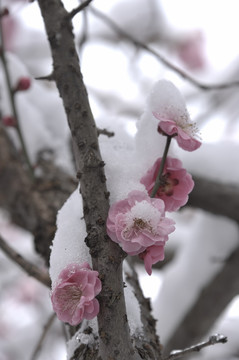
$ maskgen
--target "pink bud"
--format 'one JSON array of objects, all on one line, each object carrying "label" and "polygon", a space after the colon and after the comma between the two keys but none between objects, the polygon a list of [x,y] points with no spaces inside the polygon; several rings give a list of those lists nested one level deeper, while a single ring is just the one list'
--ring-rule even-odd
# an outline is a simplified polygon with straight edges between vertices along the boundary
[{"label": "pink bud", "polygon": [[28,90],[31,85],[31,81],[30,78],[26,77],[21,77],[23,78],[20,78],[17,85],[15,89],[15,91],[23,91]]},{"label": "pink bud", "polygon": [[0,13],[0,17],[8,16],[9,15],[9,11],[6,7],[2,9]]},{"label": "pink bud", "polygon": [[17,123],[15,118],[12,116],[5,116],[2,118],[2,122],[5,126],[10,127],[16,127]]}]

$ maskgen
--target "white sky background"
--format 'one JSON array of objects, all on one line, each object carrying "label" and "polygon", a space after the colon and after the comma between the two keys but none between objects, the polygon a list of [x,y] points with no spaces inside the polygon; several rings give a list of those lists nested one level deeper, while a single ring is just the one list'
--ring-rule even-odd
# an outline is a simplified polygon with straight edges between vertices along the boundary
[{"label": "white sky background", "polygon": [[[160,0],[170,23],[177,28],[186,30],[193,29],[202,29],[206,37],[206,50],[209,59],[214,68],[219,70],[228,65],[231,61],[238,53],[237,45],[239,29],[238,15],[239,5],[238,0]],[[42,28],[43,24],[39,12],[37,3],[33,3],[22,10],[22,15],[28,25],[34,28]],[[92,3],[101,9],[108,9],[113,2],[108,0],[96,0]],[[70,1],[64,0],[65,4],[77,5],[78,1],[74,0]]]},{"label": "white sky background", "polygon": [[[169,22],[177,29],[184,30],[198,29],[203,31],[205,38],[206,54],[209,61],[209,68],[213,75],[221,73],[238,55],[238,45],[239,23],[238,18],[239,0],[161,0],[163,6]],[[22,17],[25,23],[31,27],[36,29],[43,28],[43,25],[37,4],[35,1],[29,6],[22,8]],[[157,286],[154,286],[155,282],[160,280],[156,271],[150,278],[147,276],[143,277],[143,283],[146,296],[155,298],[157,290]],[[95,0],[93,3],[103,10],[108,8],[115,0]],[[71,0],[65,0],[64,2],[77,6],[79,1]],[[238,313],[238,306],[234,302],[234,308],[230,310]],[[212,135],[208,136],[207,140],[212,140]],[[95,80],[93,77],[95,73],[92,73],[92,81]],[[98,70],[102,64],[97,64]],[[112,84],[113,88],[119,84]]]}]

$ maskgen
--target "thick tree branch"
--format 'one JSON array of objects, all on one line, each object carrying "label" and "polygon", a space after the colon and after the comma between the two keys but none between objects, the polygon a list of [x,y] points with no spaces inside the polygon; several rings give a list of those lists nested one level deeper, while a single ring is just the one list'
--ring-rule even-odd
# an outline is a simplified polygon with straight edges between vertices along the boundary
[{"label": "thick tree branch", "polygon": [[237,221],[239,224],[239,186],[232,184],[221,183],[196,176],[192,176],[195,182],[194,188],[192,192],[189,196],[189,200],[187,205],[203,209],[214,214],[228,217],[233,220]]},{"label": "thick tree branch", "polygon": [[51,282],[48,273],[40,269],[35,265],[26,260],[3,240],[1,236],[0,237],[0,247],[7,256],[22,268],[25,272],[39,281],[46,286],[49,287],[51,286]]},{"label": "thick tree branch", "polygon": [[239,258],[239,246],[226,260],[223,268],[211,282],[203,289],[196,302],[189,311],[179,326],[175,330],[173,335],[172,335],[165,348],[165,352],[169,352],[173,349],[183,348],[187,346],[189,342],[194,343],[200,341],[213,325],[216,320],[232,299],[238,294],[239,284],[238,270]]},{"label": "thick tree branch", "polygon": [[90,249],[94,269],[98,270],[102,281],[103,287],[102,291],[98,297],[100,304],[100,312],[98,316],[99,336],[99,354],[102,359],[109,359],[113,356],[117,359],[133,359],[132,346],[130,339],[123,292],[122,269],[122,260],[124,256],[122,250],[107,237],[105,226],[109,205],[104,166],[98,146],[97,131],[91,111],[86,90],[83,81],[79,65],[79,60],[76,52],[70,19],[60,0],[38,0],[45,25],[52,53],[54,72],[57,86],[64,105],[72,135],[77,169],[81,187],[83,202],[84,217],[88,234],[86,241]]},{"label": "thick tree branch", "polygon": [[2,191],[0,193],[0,206],[10,212],[12,221],[17,225],[31,232],[35,237],[34,241],[37,252],[41,254],[48,264],[50,251],[50,247],[56,228],[56,216],[57,212],[71,193],[74,191],[77,185],[75,180],[49,162],[41,162],[40,166],[43,176],[35,179],[33,184],[27,173],[23,163],[13,144],[10,140],[4,128],[0,126],[0,187]]}]

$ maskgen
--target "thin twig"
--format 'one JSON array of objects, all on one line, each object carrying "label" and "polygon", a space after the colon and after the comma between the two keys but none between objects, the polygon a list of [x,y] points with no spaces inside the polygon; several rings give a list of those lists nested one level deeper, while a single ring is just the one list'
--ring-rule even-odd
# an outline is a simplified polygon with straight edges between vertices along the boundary
[{"label": "thin twig", "polygon": [[53,322],[56,317],[56,314],[54,313],[52,313],[47,321],[47,322],[44,327],[41,335],[37,343],[31,358],[31,360],[36,360],[40,351],[42,347],[42,345],[51,326]]},{"label": "thin twig", "polygon": [[[29,156],[25,143],[24,137],[23,136],[21,127],[19,123],[18,115],[14,96],[15,94],[13,90],[11,85],[10,74],[5,54],[5,50],[3,32],[2,24],[2,20],[0,17],[0,48],[1,46],[0,52],[0,56],[2,63],[5,76],[9,95],[9,98],[12,110],[12,114],[16,122],[16,129],[21,145],[22,149],[28,168],[31,179],[34,180],[34,172]],[[1,7],[1,1],[0,3],[0,9]]]},{"label": "thin twig", "polygon": [[239,86],[239,80],[233,81],[228,83],[214,84],[208,84],[202,83],[197,80],[186,72],[181,69],[173,64],[169,61],[163,56],[149,46],[142,42],[136,39],[120,27],[111,19],[101,11],[91,6],[89,6],[90,11],[97,17],[103,21],[119,35],[132,43],[137,47],[139,47],[143,49],[152,55],[158,60],[173,71],[175,72],[183,78],[191,83],[198,88],[202,90],[220,90],[230,88],[235,86]]},{"label": "thin twig", "polygon": [[35,77],[35,80],[43,80],[54,81],[54,74],[52,73],[46,76],[43,76]]},{"label": "thin twig", "polygon": [[94,0],[86,0],[77,7],[70,12],[69,14],[69,18],[71,19],[86,7]]},{"label": "thin twig", "polygon": [[98,137],[100,135],[105,135],[109,137],[113,137],[115,134],[114,132],[108,131],[108,130],[104,128],[104,129],[97,128]]},{"label": "thin twig", "polygon": [[11,247],[3,240],[1,236],[0,237],[0,247],[8,257],[14,261],[16,263],[26,272],[31,276],[35,278],[43,284],[48,287],[52,286],[51,285],[51,281],[49,275],[41,270],[36,266],[25,259]]},{"label": "thin twig", "polygon": [[215,334],[211,336],[210,336],[208,340],[184,349],[182,350],[176,350],[172,351],[168,357],[163,358],[163,360],[173,360],[193,352],[199,352],[202,348],[220,343],[224,343],[223,344],[227,342],[227,337],[223,335],[219,334]]}]

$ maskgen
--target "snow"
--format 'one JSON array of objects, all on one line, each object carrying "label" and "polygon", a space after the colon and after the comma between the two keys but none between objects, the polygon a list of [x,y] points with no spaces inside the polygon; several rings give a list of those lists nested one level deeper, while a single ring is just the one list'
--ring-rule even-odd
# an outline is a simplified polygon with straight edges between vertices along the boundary
[{"label": "snow", "polygon": [[59,211],[57,217],[57,230],[53,242],[51,251],[49,272],[53,285],[57,280],[59,274],[64,267],[71,263],[77,263],[81,264],[87,261],[92,266],[88,248],[85,243],[86,233],[85,223],[83,217],[82,199],[79,193],[79,188],[72,193],[63,206]]},{"label": "snow", "polygon": [[140,307],[139,303],[134,294],[134,290],[132,286],[127,282],[127,278],[126,274],[129,273],[130,275],[131,271],[129,264],[125,261],[124,260],[123,267],[123,280],[126,284],[126,286],[124,289],[125,298],[127,314],[128,324],[129,322],[130,333],[133,335],[138,335],[142,333],[143,329],[142,330],[141,314]]},{"label": "snow", "polygon": [[[95,318],[91,320],[83,320],[79,329],[75,334],[74,336],[70,338],[67,342],[67,360],[71,359],[73,355],[75,350],[79,347],[79,344],[82,344],[90,346],[95,344],[95,339],[98,335],[98,328],[97,319]],[[89,333],[84,333],[84,331],[87,327],[87,329],[91,328],[91,332]]]},{"label": "snow", "polygon": [[[106,164],[105,168],[111,203],[124,199],[131,190],[145,190],[139,179],[163,152],[165,141],[157,132],[157,121],[151,113],[151,105],[159,105],[168,106],[168,97],[176,103],[181,112],[185,112],[184,103],[167,90],[145,100],[149,90],[160,77],[172,80],[190,94],[191,88],[185,85],[182,80],[149,55],[121,42],[117,43],[101,42],[96,34],[100,28],[99,21],[93,32],[89,25],[90,40],[80,58],[85,80],[88,86],[91,105],[99,127],[116,132],[113,138],[101,135],[99,138],[102,156]],[[154,313],[158,319],[158,330],[163,342],[168,338],[202,289],[219,270],[223,261],[237,245],[238,233],[237,225],[229,220],[198,211],[187,210],[175,215],[177,229],[170,237],[166,247],[176,250],[176,258],[162,271],[154,271],[152,278],[140,278],[146,295],[154,300]],[[70,173],[74,172],[69,145],[69,133],[63,108],[55,87],[52,83],[34,80],[35,76],[49,75],[52,68],[49,49],[36,2],[26,7],[18,4],[14,7],[14,13],[18,21],[18,29],[13,46],[15,53],[7,54],[13,85],[20,76],[30,75],[33,84],[28,91],[17,94],[16,99],[20,122],[31,160],[35,164],[39,151],[48,149],[54,152],[54,162]],[[34,280],[21,276],[16,268],[1,254],[1,282],[2,286],[0,311],[1,315],[1,351],[9,357],[22,359],[26,357],[24,342],[30,344],[29,355],[41,332],[35,325],[37,321],[43,327],[51,309],[48,289],[40,290],[33,284]],[[225,68],[237,55],[237,36],[238,32],[237,1],[224,1],[202,1],[198,3],[187,1],[161,0],[169,18],[169,29],[172,24],[175,33],[204,25],[207,32],[206,51],[210,57],[207,71],[198,78],[220,81],[217,71]],[[204,142],[201,148],[193,153],[182,152],[174,140],[170,149],[170,155],[181,157],[186,170],[213,180],[238,184],[239,177],[238,158],[238,126],[228,122],[227,114],[214,110],[201,129]],[[57,220],[57,230],[52,248],[50,274],[54,283],[64,266],[71,262],[91,261],[84,241],[86,233],[83,217],[81,197],[78,188],[69,198],[59,212]],[[95,0],[95,5],[116,15],[124,29],[141,39],[154,37],[158,30],[159,21],[155,21],[148,28],[148,15],[150,11],[147,0],[141,0],[136,13],[116,10],[122,1]],[[217,346],[205,350],[198,356],[209,360],[234,359],[231,352],[238,353],[238,299],[230,308],[233,313],[224,313],[215,329],[229,337],[229,346]],[[134,297],[132,289],[128,283],[125,292],[131,333],[141,332],[139,305]],[[34,261],[38,261],[28,247],[32,240],[29,235],[16,234],[8,223],[8,229],[1,223],[1,229],[10,241],[17,237],[15,246]],[[1,112],[6,115],[11,110],[1,69]],[[79,333],[68,343],[69,355],[80,342],[91,345],[92,337]],[[41,358],[63,359],[61,345],[54,348],[56,353],[51,352],[51,335],[50,340]],[[236,113],[238,100],[231,96],[229,111]],[[53,331],[63,344],[59,323],[53,327]],[[98,334],[96,321],[91,323],[93,333]],[[197,104],[195,112],[199,115],[204,107]],[[19,148],[19,143],[11,128],[10,133]],[[143,17],[145,21],[142,28],[138,16]],[[26,297],[34,299],[29,307]],[[35,30],[27,31],[26,23]],[[170,60],[177,62],[174,55],[170,55]],[[75,24],[76,29],[80,21],[77,17]],[[158,42],[155,48],[162,50]],[[93,24],[91,15],[88,24]],[[20,322],[13,321],[20,316]],[[162,15],[158,11],[154,17]]]},{"label": "snow", "polygon": [[209,179],[217,181],[216,182],[237,184],[238,186],[239,180],[239,167],[234,165],[238,160],[239,143],[235,141],[227,140],[223,140],[216,143],[204,143],[194,154],[190,156],[187,152],[184,152],[179,149],[178,153],[183,162],[184,166],[193,174],[204,177],[206,176]]},{"label": "snow", "polygon": [[[184,232],[180,234],[184,239],[184,245],[179,250],[174,261],[164,270],[164,276],[158,297],[154,303],[154,314],[157,319],[160,319],[157,324],[157,329],[163,343],[167,341],[188,310],[196,300],[204,286],[218,273],[227,258],[238,245],[238,228],[236,224],[228,219],[201,211],[197,211],[188,224]],[[171,240],[174,236],[177,242],[177,229],[171,236]]]}]

